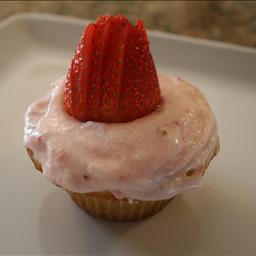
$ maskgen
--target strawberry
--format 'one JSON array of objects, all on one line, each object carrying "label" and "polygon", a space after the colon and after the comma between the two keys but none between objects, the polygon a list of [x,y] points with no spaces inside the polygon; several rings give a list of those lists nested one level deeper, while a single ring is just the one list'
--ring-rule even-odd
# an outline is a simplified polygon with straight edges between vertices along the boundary
[{"label": "strawberry", "polygon": [[154,111],[160,103],[161,99],[159,84],[155,67],[152,56],[149,49],[149,44],[143,21],[139,20],[135,26],[131,25],[126,17],[122,16],[101,16],[95,23],[89,24],[83,33],[74,56],[71,63],[67,78],[64,99],[66,109],[69,114],[77,119],[84,121],[112,122],[116,123],[123,122],[128,122],[146,115]]}]

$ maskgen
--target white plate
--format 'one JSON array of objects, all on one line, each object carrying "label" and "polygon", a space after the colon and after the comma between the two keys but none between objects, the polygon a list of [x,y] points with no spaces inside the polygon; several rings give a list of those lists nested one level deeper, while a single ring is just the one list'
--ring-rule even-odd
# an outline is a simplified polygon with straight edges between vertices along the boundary
[{"label": "white plate", "polygon": [[50,82],[66,73],[71,58],[85,23],[80,20],[48,15],[26,14],[13,17],[0,24],[0,121],[0,145],[1,149],[0,162],[1,175],[0,184],[0,254],[84,254],[109,255],[188,254],[193,255],[204,254],[256,254],[256,157],[255,153],[256,131],[256,51],[252,49],[176,36],[158,32],[150,32],[151,49],[159,69],[170,74],[179,76],[199,86],[207,97],[217,117],[220,135],[221,149],[219,156],[212,163],[204,180],[205,185],[201,190],[191,191],[179,196],[163,211],[157,215],[144,221],[133,223],[114,223],[92,218],[79,209],[69,198],[67,194],[49,183],[34,169],[23,148],[23,114],[30,103],[48,91]]}]

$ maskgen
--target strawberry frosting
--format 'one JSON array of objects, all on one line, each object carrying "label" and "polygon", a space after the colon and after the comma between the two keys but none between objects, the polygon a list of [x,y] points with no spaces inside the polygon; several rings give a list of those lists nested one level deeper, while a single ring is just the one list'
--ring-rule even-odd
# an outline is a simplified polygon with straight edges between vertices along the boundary
[{"label": "strawberry frosting", "polygon": [[52,84],[50,93],[43,98],[32,103],[25,114],[25,120],[24,137],[25,147],[32,150],[36,159],[42,164],[43,174],[52,183],[60,185],[64,189],[81,193],[109,191],[118,198],[138,199],[146,201],[168,199],[183,191],[201,186],[203,171],[215,152],[218,144],[217,127],[215,118],[205,98],[198,89],[179,78],[172,79],[160,74],[158,75],[163,101],[157,110],[146,116],[127,123],[113,123],[109,124],[89,121],[82,122],[73,118],[66,113],[63,102],[65,83],[65,78],[61,78]]}]

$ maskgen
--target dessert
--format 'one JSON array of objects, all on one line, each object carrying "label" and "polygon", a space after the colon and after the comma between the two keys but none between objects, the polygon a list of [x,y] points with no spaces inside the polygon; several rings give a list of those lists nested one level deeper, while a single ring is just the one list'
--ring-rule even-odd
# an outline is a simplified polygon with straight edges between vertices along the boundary
[{"label": "dessert", "polygon": [[183,191],[201,186],[202,177],[208,165],[219,149],[216,120],[203,94],[194,86],[180,78],[170,78],[157,72],[149,48],[149,44],[143,23],[139,20],[134,27],[124,16],[101,16],[96,22],[88,25],[81,38],[67,75],[54,82],[48,95],[30,105],[25,115],[24,141],[27,151],[35,166],[52,183],[64,189],[79,206],[91,214],[106,219],[122,221],[137,220],[153,215],[165,207],[174,196]]}]

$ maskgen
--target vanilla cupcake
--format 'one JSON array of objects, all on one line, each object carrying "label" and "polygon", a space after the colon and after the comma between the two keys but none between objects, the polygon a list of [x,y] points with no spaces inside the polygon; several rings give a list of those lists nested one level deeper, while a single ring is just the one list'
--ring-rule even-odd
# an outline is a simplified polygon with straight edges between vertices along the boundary
[{"label": "vanilla cupcake", "polygon": [[139,20],[134,27],[124,16],[102,16],[93,24],[88,25],[81,38],[67,75],[53,83],[47,96],[31,104],[25,115],[24,141],[28,153],[35,165],[49,181],[67,191],[75,203],[92,215],[111,220],[123,221],[138,220],[155,214],[165,207],[173,197],[183,191],[201,186],[202,177],[212,158],[217,154],[219,147],[216,120],[203,94],[195,87],[180,78],[170,78],[156,72],[143,22]]}]

